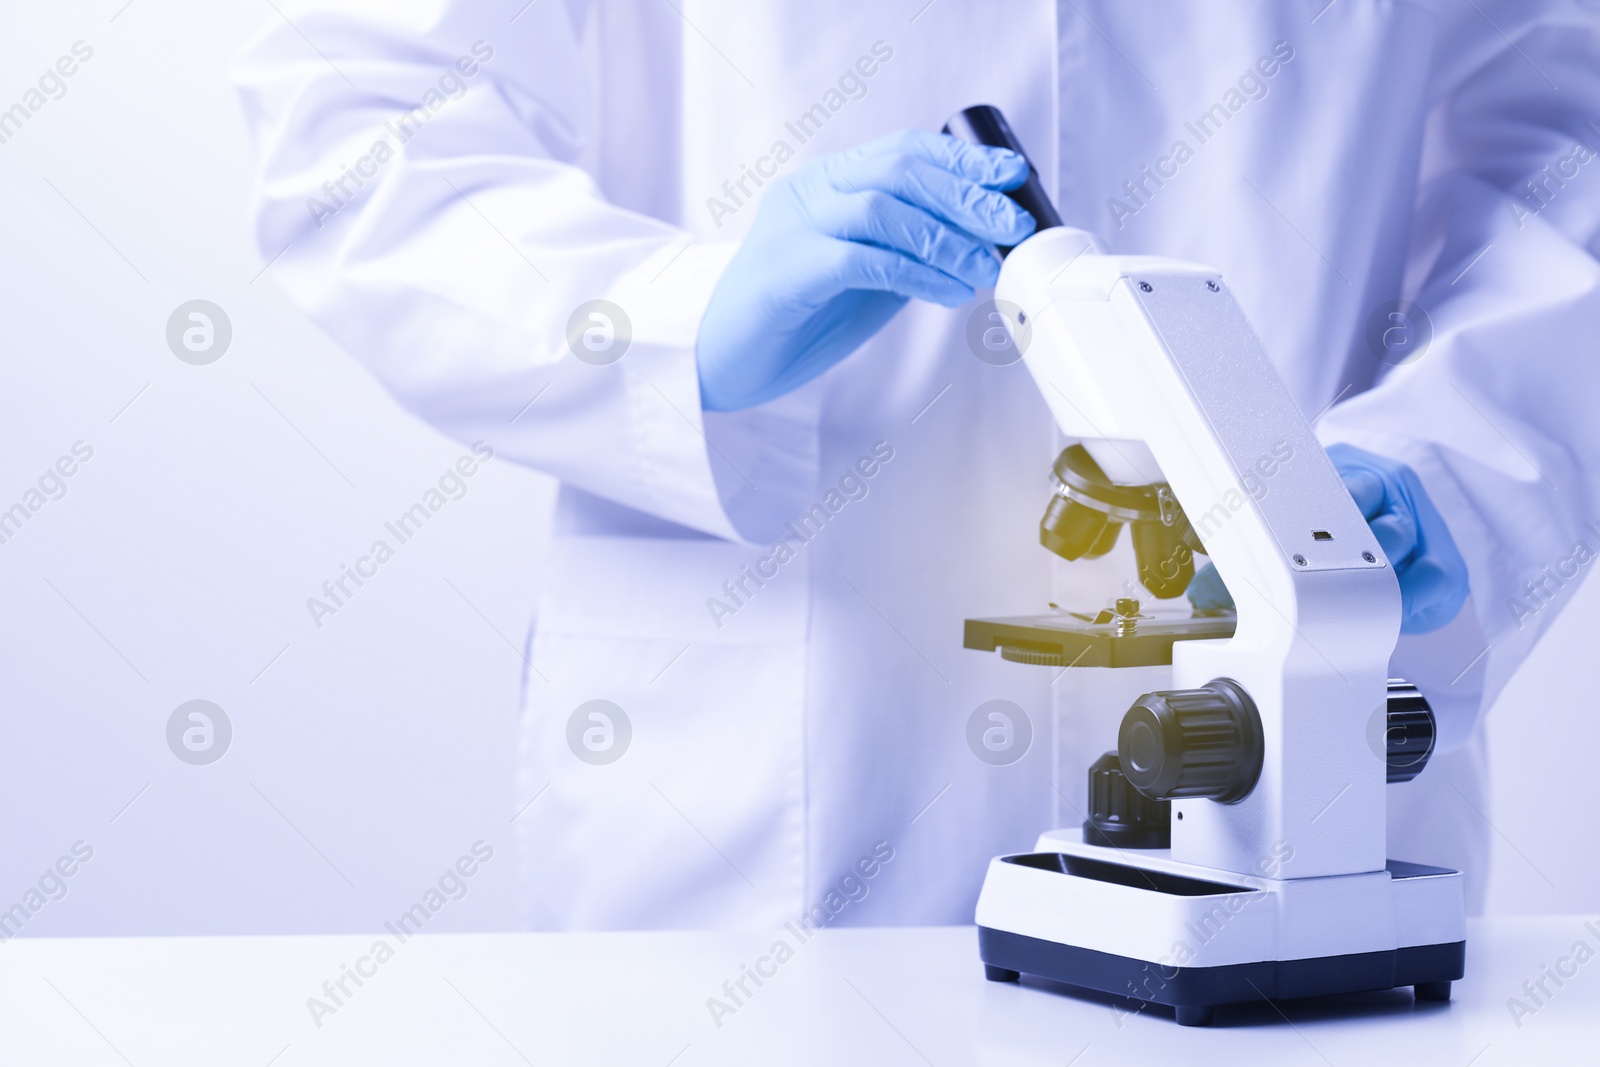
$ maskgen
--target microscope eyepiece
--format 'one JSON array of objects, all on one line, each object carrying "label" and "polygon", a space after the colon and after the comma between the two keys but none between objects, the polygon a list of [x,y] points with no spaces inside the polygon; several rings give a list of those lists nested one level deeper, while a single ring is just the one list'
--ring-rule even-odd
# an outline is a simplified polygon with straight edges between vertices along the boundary
[{"label": "microscope eyepiece", "polygon": [[[1001,111],[992,105],[976,105],[965,109],[949,119],[941,132],[972,143],[1008,149],[1028,159],[1027,154]],[[1036,232],[1064,224],[1045,191],[1037,170],[1029,159],[1029,174],[1023,185],[1004,194],[1030,213],[1036,221]],[[1003,257],[1011,249],[1002,247],[999,251]]]}]

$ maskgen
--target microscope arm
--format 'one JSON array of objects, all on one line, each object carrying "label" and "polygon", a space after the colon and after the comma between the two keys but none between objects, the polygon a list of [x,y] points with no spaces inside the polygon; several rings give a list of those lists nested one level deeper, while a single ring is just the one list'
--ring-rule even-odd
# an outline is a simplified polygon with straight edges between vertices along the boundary
[{"label": "microscope arm", "polygon": [[1090,234],[1058,226],[1031,237],[1006,257],[995,295],[1030,371],[1063,434],[1082,443],[1111,481],[1123,486],[1167,484],[1235,597],[1238,621],[1232,638],[1181,642],[1173,648],[1174,686],[1195,690],[1218,678],[1230,679],[1250,694],[1261,716],[1265,757],[1258,785],[1238,802],[1174,801],[1173,858],[1211,867],[1247,872],[1285,841],[1293,847],[1291,878],[1382,870],[1385,861],[1384,762],[1367,741],[1369,721],[1385,710],[1387,665],[1399,628],[1399,586],[1376,541],[1217,270],[1158,257],[1104,255]]}]

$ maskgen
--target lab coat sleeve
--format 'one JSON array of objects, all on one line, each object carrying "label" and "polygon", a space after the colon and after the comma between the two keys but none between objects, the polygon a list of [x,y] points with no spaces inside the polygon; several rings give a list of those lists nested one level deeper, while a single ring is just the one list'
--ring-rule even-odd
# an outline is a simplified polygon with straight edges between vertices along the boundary
[{"label": "lab coat sleeve", "polygon": [[[813,481],[814,423],[792,404],[739,415],[706,417],[701,411],[694,346],[700,317],[735,245],[697,241],[685,230],[609,203],[594,179],[594,79],[579,42],[585,3],[545,0],[522,9],[456,0],[342,0],[299,7],[288,2],[236,61],[233,75],[262,158],[256,201],[256,239],[275,279],[320,326],[372,371],[407,408],[463,441],[487,440],[498,453],[626,506],[727,539],[751,539],[794,512]],[[586,329],[603,346],[605,322],[575,312],[595,298],[615,304],[613,350],[628,346],[614,363],[577,359]]]},{"label": "lab coat sleeve", "polygon": [[1439,712],[1441,747],[1460,743],[1570,597],[1600,552],[1600,366],[1592,348],[1600,331],[1600,160],[1600,18],[1573,5],[1481,0],[1441,19],[1433,96],[1424,131],[1418,197],[1404,294],[1432,319],[1432,342],[1403,366],[1384,367],[1373,388],[1336,406],[1319,426],[1324,443],[1347,442],[1410,463],[1447,522],[1470,570],[1471,599],[1455,623],[1436,634],[1402,637],[1391,668],[1416,682]]}]

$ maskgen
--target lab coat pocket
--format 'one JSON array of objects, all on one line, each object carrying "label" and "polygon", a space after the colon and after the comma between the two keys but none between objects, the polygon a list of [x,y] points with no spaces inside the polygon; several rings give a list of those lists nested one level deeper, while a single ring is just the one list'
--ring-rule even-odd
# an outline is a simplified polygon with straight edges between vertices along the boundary
[{"label": "lab coat pocket", "polygon": [[[780,922],[798,906],[803,838],[802,712],[807,596],[804,558],[778,565],[765,550],[711,539],[558,538],[532,649],[520,761],[521,795],[536,798],[515,821],[522,861],[524,918],[535,928],[638,928],[740,926]],[[756,585],[757,568],[772,575]]]}]

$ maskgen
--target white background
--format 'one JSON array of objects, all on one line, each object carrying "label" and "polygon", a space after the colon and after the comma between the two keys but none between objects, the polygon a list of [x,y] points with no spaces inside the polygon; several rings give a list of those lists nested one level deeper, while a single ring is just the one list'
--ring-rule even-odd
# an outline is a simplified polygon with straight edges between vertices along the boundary
[{"label": "white background", "polygon": [[[0,552],[0,709],[5,757],[0,782],[0,910],[81,839],[95,855],[27,926],[28,935],[371,931],[407,907],[478,839],[497,853],[429,929],[511,929],[515,924],[511,820],[526,798],[514,795],[515,725],[523,646],[537,590],[553,485],[535,473],[492,462],[319,631],[304,605],[467,450],[406,416],[363,371],[288,306],[253,250],[245,220],[254,158],[226,74],[230,59],[255,27],[279,17],[267,2],[100,1],[9,6],[0,20],[0,109],[11,106],[78,39],[95,54],[0,152],[0,322],[0,509],[11,506],[78,439],[95,455]],[[1489,715],[1495,859],[1488,907],[1497,912],[1600,911],[1600,862],[1587,827],[1600,726],[1594,692],[1600,592],[1590,583]],[[233,345],[218,363],[198,368],[176,360],[164,342],[170,312],[195,297],[217,302],[233,321]],[[194,697],[217,702],[236,732],[227,757],[207,768],[184,765],[165,746],[167,716]]]}]

